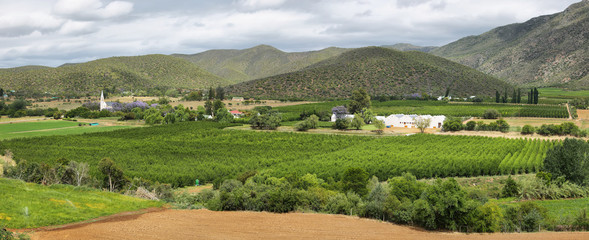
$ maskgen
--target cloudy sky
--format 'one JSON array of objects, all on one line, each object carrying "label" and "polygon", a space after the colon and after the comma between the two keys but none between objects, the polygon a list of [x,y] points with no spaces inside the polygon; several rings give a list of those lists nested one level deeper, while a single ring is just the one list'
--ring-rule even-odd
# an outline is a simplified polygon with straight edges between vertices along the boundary
[{"label": "cloudy sky", "polygon": [[196,53],[211,49],[241,49],[263,44],[271,45],[288,52],[316,50],[331,46],[344,47],[356,47],[402,43],[439,46],[469,35],[477,35],[498,26],[525,21],[533,17],[563,11],[567,6],[581,0],[254,0],[126,0],[122,1],[100,0],[0,0],[0,68],[28,65],[58,66],[64,63],[81,62],[112,56],[127,56],[149,54]]}]

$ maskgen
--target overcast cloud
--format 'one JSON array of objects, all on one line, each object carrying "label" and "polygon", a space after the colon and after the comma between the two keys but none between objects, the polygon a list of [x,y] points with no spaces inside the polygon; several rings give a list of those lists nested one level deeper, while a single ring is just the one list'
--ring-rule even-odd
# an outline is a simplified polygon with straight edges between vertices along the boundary
[{"label": "overcast cloud", "polygon": [[263,44],[271,45],[287,52],[316,50],[332,46],[343,47],[356,47],[405,43],[426,46],[440,46],[469,35],[478,35],[495,27],[517,22],[523,22],[533,17],[559,12],[578,0],[351,0],[173,0],[166,1],[157,0],[0,0],[0,68],[28,65],[58,66],[64,63],[83,62],[105,57],[138,55],[158,53],[162,54],[181,53],[191,54],[211,49],[241,49]]}]

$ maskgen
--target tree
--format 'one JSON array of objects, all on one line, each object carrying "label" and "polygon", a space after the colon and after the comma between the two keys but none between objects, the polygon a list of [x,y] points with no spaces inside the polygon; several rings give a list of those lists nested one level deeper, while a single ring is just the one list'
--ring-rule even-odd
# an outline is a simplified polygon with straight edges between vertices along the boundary
[{"label": "tree", "polygon": [[415,123],[416,127],[420,130],[421,133],[424,133],[426,128],[427,128],[430,126],[431,122],[431,118],[427,118],[422,116],[418,116],[417,118],[416,116]]},{"label": "tree", "polygon": [[0,97],[3,97],[4,95],[4,89],[2,88],[0,88]]},{"label": "tree", "polygon": [[506,181],[501,193],[502,197],[516,197],[519,193],[519,187],[515,180],[510,175]]},{"label": "tree", "polygon": [[555,146],[547,152],[544,162],[544,169],[548,172],[552,174],[553,178],[564,177],[565,179],[577,184],[589,185],[589,144],[584,140],[567,138],[562,143]]},{"label": "tree", "polygon": [[502,103],[507,103],[508,97],[507,89],[505,89],[504,92],[504,96],[502,98]]},{"label": "tree", "polygon": [[212,87],[210,87],[208,91],[208,99],[211,100],[215,99],[215,93]]},{"label": "tree", "polygon": [[385,127],[386,127],[384,121],[378,120],[374,120],[373,124],[374,124],[377,130],[376,129],[376,133],[380,135],[383,134]]},{"label": "tree", "polygon": [[281,114],[274,110],[271,110],[264,114],[259,114],[255,111],[252,115],[252,117],[250,120],[251,128],[254,129],[275,130],[279,127],[282,120]]},{"label": "tree", "polygon": [[88,173],[89,167],[87,163],[79,163],[74,161],[70,161],[72,162],[69,162],[69,168],[72,169],[75,175],[75,179],[76,183],[77,186],[81,186],[82,183],[84,179],[86,179],[88,177]]},{"label": "tree", "polygon": [[351,100],[349,104],[349,109],[352,114],[359,113],[360,113],[363,108],[365,108],[369,109],[371,106],[370,96],[368,94],[365,89],[361,88],[353,91]]},{"label": "tree", "polygon": [[213,112],[213,105],[211,101],[209,100],[211,99],[207,100],[206,99],[204,106],[205,110],[205,114],[208,115],[214,115],[212,114]]},{"label": "tree", "polygon": [[225,96],[224,88],[223,88],[220,86],[219,85],[216,89],[216,98],[220,100],[224,100]]},{"label": "tree", "polygon": [[496,119],[501,117],[501,115],[497,110],[493,109],[486,109],[482,117],[485,119]]},{"label": "tree", "polygon": [[218,122],[224,123],[228,123],[232,121],[234,119],[233,115],[226,109],[224,108],[220,108],[216,110],[214,120]]},{"label": "tree", "polygon": [[345,118],[348,113],[348,111],[346,107],[344,106],[337,106],[333,108],[332,109],[332,113],[335,115],[336,119],[341,119]]},{"label": "tree", "polygon": [[124,177],[122,169],[113,161],[109,158],[104,158],[99,162],[98,167],[100,171],[104,176],[104,183],[109,187],[109,191],[113,191],[117,189],[121,186],[124,181]]},{"label": "tree", "polygon": [[528,94],[528,102],[526,103],[531,104],[533,103],[533,89],[530,89],[530,92]]},{"label": "tree", "polygon": [[344,192],[352,191],[362,196],[366,195],[368,192],[367,185],[369,178],[368,173],[364,170],[357,167],[353,167],[348,169],[344,172],[342,180],[343,188]]},{"label": "tree", "polygon": [[225,106],[225,104],[220,100],[218,99],[213,102],[212,111],[215,113],[217,113],[218,110],[223,108],[224,110]]},{"label": "tree", "polygon": [[511,98],[511,103],[517,103],[517,93],[515,89],[513,89],[512,100]]},{"label": "tree", "polygon": [[186,100],[191,101],[201,101],[202,99],[202,95],[203,95],[201,90],[197,90],[199,91],[193,91],[188,94],[185,98]]},{"label": "tree", "polygon": [[510,126],[505,120],[501,119],[500,119],[496,121],[497,126],[497,130],[501,132],[505,133],[509,131]]},{"label": "tree", "polygon": [[536,87],[535,89],[534,87],[533,92],[533,104],[538,104],[539,100],[539,93]]},{"label": "tree", "polygon": [[354,114],[354,116],[350,124],[351,127],[357,129],[355,130],[360,130],[364,124],[364,119],[358,114]]},{"label": "tree", "polygon": [[465,126],[465,130],[472,131],[474,131],[476,127],[476,123],[477,125],[476,121],[468,121]]},{"label": "tree", "polygon": [[367,108],[363,108],[361,111],[361,116],[364,121],[365,124],[370,124],[374,119],[375,115],[372,110]]},{"label": "tree", "polygon": [[517,101],[515,102],[520,103],[521,103],[521,90],[522,89],[518,88],[517,93]]},{"label": "tree", "polygon": [[533,126],[529,125],[525,125],[522,127],[521,134],[526,135],[528,134],[533,135],[535,131],[535,128]]},{"label": "tree", "polygon": [[496,98],[495,99],[496,103],[500,103],[501,98],[500,100],[500,94],[498,90],[496,90]]},{"label": "tree", "polygon": [[341,119],[336,119],[336,120],[332,126],[333,129],[344,130],[349,128],[351,123],[350,119],[346,118],[339,118]]}]

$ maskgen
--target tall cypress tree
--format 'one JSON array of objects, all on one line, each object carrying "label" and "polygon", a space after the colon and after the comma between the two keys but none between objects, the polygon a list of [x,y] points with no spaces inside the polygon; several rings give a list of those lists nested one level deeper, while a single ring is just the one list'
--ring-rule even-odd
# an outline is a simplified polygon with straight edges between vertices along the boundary
[{"label": "tall cypress tree", "polygon": [[499,94],[498,90],[496,90],[496,103],[499,103],[500,101],[500,92]]},{"label": "tall cypress tree", "polygon": [[528,104],[532,104],[533,102],[533,89],[530,89],[530,92],[528,94]]},{"label": "tall cypress tree", "polygon": [[521,103],[521,90],[522,89],[518,88],[517,93],[517,103]]},{"label": "tall cypress tree", "polygon": [[517,94],[515,89],[513,89],[512,97],[511,102],[512,103],[517,103],[516,97],[517,99]]},{"label": "tall cypress tree", "polygon": [[212,87],[210,87],[208,93],[208,99],[210,100],[215,99],[215,92]]},{"label": "tall cypress tree", "polygon": [[534,88],[534,104],[538,104],[539,93],[537,89],[538,88]]},{"label": "tall cypress tree", "polygon": [[508,97],[507,89],[505,89],[504,92],[504,96],[502,97],[502,101],[503,103],[507,103]]}]

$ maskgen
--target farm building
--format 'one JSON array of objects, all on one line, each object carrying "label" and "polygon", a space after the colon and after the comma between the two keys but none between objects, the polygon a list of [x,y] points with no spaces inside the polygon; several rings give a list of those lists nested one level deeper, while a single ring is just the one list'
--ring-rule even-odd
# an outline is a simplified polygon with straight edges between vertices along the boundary
[{"label": "farm building", "polygon": [[394,114],[389,116],[385,120],[385,125],[392,127],[399,127],[414,128],[416,127],[415,122],[420,118],[431,119],[430,124],[427,128],[442,128],[443,122],[445,121],[446,117],[442,115],[433,116],[429,115],[410,115],[398,114]]},{"label": "farm building", "polygon": [[240,118],[243,114],[242,112],[235,110],[234,111],[230,111],[231,115],[235,118]]},{"label": "farm building", "polygon": [[[331,122],[335,122],[338,118],[337,118],[336,114],[332,114],[331,118]],[[351,114],[347,114],[346,113],[345,118],[349,119],[353,119],[354,117],[355,116]]]}]

